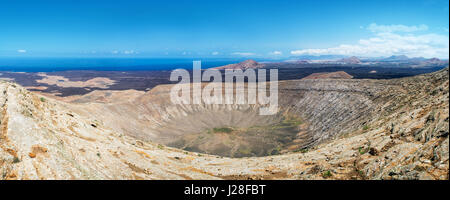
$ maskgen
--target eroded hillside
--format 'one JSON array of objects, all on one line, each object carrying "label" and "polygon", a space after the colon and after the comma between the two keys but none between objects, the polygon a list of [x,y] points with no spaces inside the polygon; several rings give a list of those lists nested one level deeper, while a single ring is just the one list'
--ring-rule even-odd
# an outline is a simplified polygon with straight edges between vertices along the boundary
[{"label": "eroded hillside", "polygon": [[[448,68],[439,72],[407,78],[388,80],[300,80],[280,82],[280,114],[269,117],[260,117],[256,111],[257,106],[233,105],[226,107],[172,105],[168,99],[168,85],[159,86],[148,92],[126,99],[126,95],[111,95],[119,102],[104,100],[108,95],[97,94],[79,98],[72,104],[36,95],[15,84],[4,82],[0,84],[1,121],[0,144],[0,174],[2,179],[448,179],[448,145],[449,95]],[[214,148],[221,145],[213,143],[219,138],[231,138],[230,134],[236,134],[240,142],[238,146],[224,144],[220,151],[240,153],[244,155],[263,156],[252,151],[265,145],[257,145],[258,134],[246,137],[248,131],[238,132],[233,131],[271,124],[276,126],[288,119],[295,134],[283,141],[284,135],[264,143],[270,145],[264,152],[279,149],[278,155],[243,158],[231,158],[191,152],[195,151],[218,154]],[[197,148],[186,151],[165,146],[157,143],[172,145],[181,137]],[[209,139],[197,141],[199,134],[209,130],[213,131]],[[249,148],[240,150],[241,145]],[[188,136],[195,136],[191,141]]]}]

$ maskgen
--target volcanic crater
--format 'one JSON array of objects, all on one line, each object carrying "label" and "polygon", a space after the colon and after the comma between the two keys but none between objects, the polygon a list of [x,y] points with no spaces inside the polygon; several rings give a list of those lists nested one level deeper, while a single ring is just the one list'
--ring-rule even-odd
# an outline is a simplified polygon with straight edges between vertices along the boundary
[{"label": "volcanic crater", "polygon": [[[168,146],[190,151],[228,157],[256,157],[303,151],[323,141],[362,125],[376,106],[377,102],[373,94],[390,86],[376,81],[366,80],[343,80],[324,79],[316,80],[279,81],[279,101],[278,112],[273,115],[260,115],[260,109],[267,105],[251,104],[207,104],[203,102],[199,105],[193,104],[173,104],[170,99],[170,90],[173,85],[160,85],[145,94],[134,99],[116,104],[92,104],[88,107],[84,106],[79,112],[87,111],[97,116],[109,126],[122,130],[135,137],[144,140],[157,142]],[[87,102],[81,98],[77,102]],[[249,88],[245,87],[243,91],[247,92]]]},{"label": "volcanic crater", "polygon": [[0,113],[0,171],[3,179],[328,179],[448,179],[448,130],[448,94],[448,67],[438,72],[400,79],[382,80],[348,79],[314,79],[278,81],[278,112],[274,115],[258,115],[262,105],[242,104],[221,105],[198,104],[173,104],[170,99],[170,90],[174,85],[160,85],[147,92],[131,90],[127,91],[97,91],[86,95],[68,98],[65,102],[30,92],[15,83],[5,82],[0,83],[2,109]]}]

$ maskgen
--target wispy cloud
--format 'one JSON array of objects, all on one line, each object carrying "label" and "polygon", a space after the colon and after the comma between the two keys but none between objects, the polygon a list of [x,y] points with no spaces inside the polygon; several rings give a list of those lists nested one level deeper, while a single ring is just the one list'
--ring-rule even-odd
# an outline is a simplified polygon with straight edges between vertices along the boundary
[{"label": "wispy cloud", "polygon": [[137,53],[133,50],[126,50],[122,52],[124,53],[122,54],[130,55],[128,54],[133,54]]},{"label": "wispy cloud", "polygon": [[428,26],[423,24],[418,26],[414,26],[398,25],[377,25],[376,23],[372,23],[366,28],[369,30],[373,32],[409,32],[424,31],[428,30]]},{"label": "wispy cloud", "polygon": [[439,30],[443,31],[448,33],[449,32],[449,28],[444,27],[440,27]]},{"label": "wispy cloud", "polygon": [[269,53],[271,55],[280,55],[284,54],[280,51],[274,51]]},{"label": "wispy cloud", "polygon": [[219,52],[215,51],[215,52],[210,53],[215,56],[215,55],[219,55]]},{"label": "wispy cloud", "polygon": [[[291,55],[324,55],[328,54],[354,56],[379,56],[402,55],[406,55],[412,57],[429,57],[448,58],[449,50],[449,35],[432,34],[434,33],[426,34],[412,34],[413,30],[423,29],[427,26],[412,28],[410,27],[405,29],[399,28],[386,28],[391,26],[380,26],[385,28],[375,28],[372,30],[378,30],[374,33],[374,36],[368,39],[361,39],[355,44],[343,44],[335,47],[320,49],[307,49],[291,51]],[[395,32],[409,32],[407,33],[393,33]]]},{"label": "wispy cloud", "polygon": [[[130,55],[135,54],[139,54],[139,52],[135,50],[120,50],[122,51],[117,50],[113,50],[112,52],[111,50],[111,54],[117,54],[115,55],[119,54]],[[92,53],[96,53],[94,50]]]},{"label": "wispy cloud", "polygon": [[232,54],[232,55],[247,56],[253,56],[257,54],[250,52],[235,52],[233,53]]},{"label": "wispy cloud", "polygon": [[28,50],[20,49],[16,51],[19,53],[26,53],[27,51]]}]

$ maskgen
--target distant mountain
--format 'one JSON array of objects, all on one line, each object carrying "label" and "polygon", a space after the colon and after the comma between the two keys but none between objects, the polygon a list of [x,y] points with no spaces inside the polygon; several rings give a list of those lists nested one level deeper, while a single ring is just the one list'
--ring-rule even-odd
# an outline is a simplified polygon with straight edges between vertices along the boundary
[{"label": "distant mountain", "polygon": [[358,57],[354,56],[348,57],[336,55],[325,55],[317,56],[306,55],[298,57],[292,57],[288,60],[284,61],[285,62],[297,64],[341,64],[359,64],[382,63],[396,63],[413,64],[417,67],[422,67],[438,65],[444,65],[448,64],[448,60],[441,60],[437,58],[433,58],[429,59],[422,57],[409,57],[405,55],[393,55],[389,57]]},{"label": "distant mountain", "polygon": [[285,60],[282,62],[297,64],[308,64],[312,62],[309,60],[298,60],[292,59],[294,60]]},{"label": "distant mountain", "polygon": [[426,59],[425,62],[432,64],[442,64],[446,62],[444,61],[443,61],[437,58],[432,58],[430,59]]},{"label": "distant mountain", "polygon": [[345,58],[348,56],[338,55],[303,55],[301,56],[295,56],[290,58],[290,59],[303,60],[336,60]]},{"label": "distant mountain", "polygon": [[446,60],[441,60],[437,58],[433,58],[427,59],[422,57],[418,57],[410,58],[406,56],[402,55],[400,56],[393,56],[379,60],[379,61],[384,62],[396,62],[409,63],[413,63],[421,65],[443,65],[448,64],[448,61]]},{"label": "distant mountain", "polygon": [[397,55],[399,56],[394,55],[386,58],[377,58],[369,59],[371,58],[365,59],[364,58],[363,62],[396,62],[407,63],[426,64],[435,64],[442,65],[440,64],[445,64],[449,61],[444,61],[437,58],[425,59],[427,58],[421,57],[415,57],[411,58],[407,56],[403,55]]},{"label": "distant mountain", "polygon": [[391,56],[387,58],[382,59],[379,61],[387,61],[391,62],[396,61],[408,61],[410,58],[404,55],[400,55],[398,56],[392,55],[394,56]]},{"label": "distant mountain", "polygon": [[347,58],[345,58],[341,59],[336,62],[342,63],[349,64],[360,64],[362,63],[360,59],[354,56],[351,57]]},{"label": "distant mountain", "polygon": [[219,67],[214,68],[217,69],[239,69],[243,70],[250,69],[254,69],[261,68],[265,66],[264,64],[261,64],[255,61],[250,59],[236,64],[231,64]]},{"label": "distant mountain", "polygon": [[423,57],[415,57],[413,58],[408,59],[411,61],[420,62],[428,60],[427,59]]}]

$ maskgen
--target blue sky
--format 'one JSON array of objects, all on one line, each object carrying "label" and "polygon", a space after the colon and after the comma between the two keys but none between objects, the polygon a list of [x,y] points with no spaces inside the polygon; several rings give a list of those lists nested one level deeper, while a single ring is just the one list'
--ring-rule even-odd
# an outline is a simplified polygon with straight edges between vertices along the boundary
[{"label": "blue sky", "polygon": [[256,1],[214,0],[202,1],[198,0],[184,1],[167,0],[163,1],[111,0],[80,0],[76,1],[62,0],[49,1],[0,0],[0,57],[16,56],[27,57],[211,57],[241,57],[286,58],[304,55],[351,55],[372,57],[377,56],[400,55],[448,58],[449,28],[449,0],[329,0]]}]

